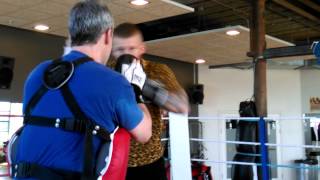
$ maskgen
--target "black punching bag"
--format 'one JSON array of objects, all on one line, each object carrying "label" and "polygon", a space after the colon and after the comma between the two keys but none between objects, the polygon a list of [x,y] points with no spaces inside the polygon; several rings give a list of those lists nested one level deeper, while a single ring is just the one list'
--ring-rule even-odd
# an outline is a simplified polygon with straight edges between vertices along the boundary
[{"label": "black punching bag", "polygon": [[[253,122],[249,121],[239,120],[236,131],[236,141],[257,142],[258,138],[257,136],[258,128],[258,122]],[[257,162],[257,156],[254,156],[255,153],[257,155],[259,146],[249,145],[237,144],[236,149],[237,153],[234,158],[233,161],[248,163],[253,163]],[[254,180],[253,166],[243,165],[232,165],[232,180]],[[242,101],[239,106],[239,113],[240,117],[257,117],[257,112],[255,102],[251,101]]]}]

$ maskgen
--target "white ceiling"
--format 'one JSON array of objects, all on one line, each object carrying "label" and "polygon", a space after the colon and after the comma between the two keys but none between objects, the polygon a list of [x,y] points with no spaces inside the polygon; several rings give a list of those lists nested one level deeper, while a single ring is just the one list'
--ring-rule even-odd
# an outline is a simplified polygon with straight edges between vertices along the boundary
[{"label": "white ceiling", "polygon": [[[0,24],[25,29],[33,30],[34,25],[39,24],[46,24],[50,26],[50,29],[46,33],[63,36],[67,36],[67,28],[68,14],[73,4],[74,4],[80,0],[0,0]],[[124,22],[140,23],[167,17],[193,12],[194,9],[170,0],[149,0],[150,2],[147,6],[139,7],[130,4],[128,0],[102,0],[107,4],[114,17],[116,25],[117,24]]]},{"label": "white ceiling", "polygon": [[[148,54],[189,62],[193,63],[197,59],[205,59],[207,65],[213,65],[228,64],[244,62],[248,61],[252,61],[251,58],[247,57],[247,54],[250,50],[250,34],[249,29],[242,26],[233,26],[224,28],[200,32],[172,37],[150,41],[146,42],[147,46],[147,50]],[[290,43],[267,35],[266,38],[267,44],[267,48],[273,48],[286,46],[290,46],[295,45]],[[312,58],[314,56],[305,56],[303,57],[299,57],[281,58],[281,60],[299,60]],[[237,36],[230,36],[226,35],[226,31],[233,29],[240,31],[240,34]]]}]

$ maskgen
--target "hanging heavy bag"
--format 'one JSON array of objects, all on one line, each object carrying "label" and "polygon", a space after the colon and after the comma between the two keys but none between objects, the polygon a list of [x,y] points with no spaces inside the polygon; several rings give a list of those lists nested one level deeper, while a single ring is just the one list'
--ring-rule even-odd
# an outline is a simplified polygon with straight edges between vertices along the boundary
[{"label": "hanging heavy bag", "polygon": [[[233,165],[232,168],[232,180],[253,180],[255,175],[254,170],[254,166],[244,165]],[[233,161],[240,162],[251,163],[255,163],[255,158],[257,158],[253,156],[249,156],[241,154],[236,154],[233,160]]]},{"label": "hanging heavy bag", "polygon": [[[256,134],[258,126],[257,122],[246,121],[244,120],[240,120],[237,127],[236,132],[236,141],[252,142],[256,142],[257,138]],[[257,113],[255,103],[252,101],[244,101],[240,103],[239,107],[239,111],[240,117],[257,117]],[[256,153],[256,146],[252,145],[237,144],[236,147],[237,152],[248,153]]]},{"label": "hanging heavy bag", "polygon": [[240,117],[258,117],[256,106],[254,101],[242,101],[244,102],[240,102],[239,109],[239,113]]},{"label": "hanging heavy bag", "polygon": [[[256,142],[257,137],[256,134],[257,127],[257,123],[254,122],[240,121],[239,120],[236,132],[236,141],[252,142]],[[236,147],[237,152],[248,153],[256,153],[257,151],[256,152],[257,147],[254,145],[237,144]]]}]

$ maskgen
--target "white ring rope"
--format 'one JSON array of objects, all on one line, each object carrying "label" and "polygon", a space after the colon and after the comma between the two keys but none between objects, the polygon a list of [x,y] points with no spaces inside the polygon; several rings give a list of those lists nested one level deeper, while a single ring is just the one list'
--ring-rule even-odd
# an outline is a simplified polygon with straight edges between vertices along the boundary
[{"label": "white ring rope", "polygon": [[242,162],[232,161],[224,161],[226,162],[218,161],[209,160],[201,159],[197,159],[193,158],[192,160],[191,158],[191,161],[202,162],[216,163],[219,164],[228,164],[243,165],[256,166],[259,164],[253,163]]},{"label": "white ring rope", "polygon": [[266,143],[266,146],[277,147],[281,147],[296,148],[311,148],[320,149],[320,146],[306,145],[297,145],[281,144],[276,144]]},{"label": "white ring rope", "polygon": [[[190,138],[190,141],[207,142],[221,143],[234,144],[252,145],[259,145],[261,144],[257,142],[253,142],[235,141],[220,141],[212,139],[204,139],[194,138]],[[297,148],[313,148],[320,149],[320,146],[306,145],[296,145],[284,144],[280,144],[266,143],[266,146],[275,147],[280,147]]]},{"label": "white ring rope", "polygon": [[258,117],[213,117],[207,116],[209,117],[203,116],[205,117],[188,117],[189,120],[223,120],[227,119],[242,120],[247,120],[251,121],[250,120],[258,121],[261,119]]},{"label": "white ring rope", "polygon": [[[240,117],[211,117],[207,116],[209,117],[188,117],[188,120],[223,120],[227,119],[242,120],[255,121],[259,121],[260,118],[258,117],[246,117],[248,118]],[[167,117],[165,117],[161,119],[165,120],[169,120],[169,118]]]},{"label": "white ring rope", "polygon": [[[259,163],[250,163],[246,162],[230,161],[215,161],[211,160],[199,159],[194,158],[190,160],[196,162],[203,162],[219,164],[239,165],[257,166],[261,166],[261,164]],[[317,166],[308,166],[290,165],[285,165],[271,164],[266,165],[272,168],[284,168],[301,169],[307,169],[320,171],[320,166],[316,165]]]},{"label": "white ring rope", "polygon": [[[257,146],[261,144],[258,142],[254,142],[236,141],[220,141],[212,139],[204,139],[194,138],[190,138],[190,141],[201,142],[208,142],[219,143],[234,144],[251,145]],[[280,144],[266,143],[266,146],[275,147],[279,147],[296,148],[311,148],[320,149],[320,146],[308,145],[300,145]],[[168,138],[163,139],[166,141],[167,141],[170,139]]]},{"label": "white ring rope", "polygon": [[190,141],[205,142],[209,142],[220,143],[235,144],[251,145],[260,145],[260,143],[256,142],[250,142],[234,141],[220,141],[212,139],[204,139],[194,138],[190,138]]},{"label": "white ring rope", "polygon": [[[202,121],[219,120],[235,120],[252,121],[259,121],[260,119],[260,117],[236,117],[238,116],[232,117],[223,117],[211,116],[213,117],[208,116],[205,116],[201,117],[188,117],[188,120],[198,120]],[[291,116],[293,117],[287,116],[289,117],[265,117],[264,120],[266,121],[283,120],[305,120],[313,118],[311,117],[297,117]],[[169,118],[168,117],[164,117],[161,119],[165,120],[169,120]]]}]

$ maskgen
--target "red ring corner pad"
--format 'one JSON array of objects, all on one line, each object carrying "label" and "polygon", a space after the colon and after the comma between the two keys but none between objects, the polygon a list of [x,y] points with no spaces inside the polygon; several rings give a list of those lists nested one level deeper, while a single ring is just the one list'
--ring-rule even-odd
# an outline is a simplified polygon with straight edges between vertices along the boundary
[{"label": "red ring corner pad", "polygon": [[126,176],[127,167],[128,163],[129,150],[130,146],[130,139],[131,137],[128,131],[122,128],[120,128],[115,132],[114,136],[113,145],[113,150],[110,164],[109,165],[107,172],[103,175],[102,176],[102,180],[124,180]]}]

